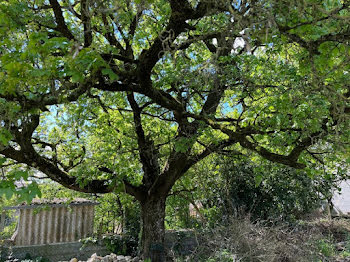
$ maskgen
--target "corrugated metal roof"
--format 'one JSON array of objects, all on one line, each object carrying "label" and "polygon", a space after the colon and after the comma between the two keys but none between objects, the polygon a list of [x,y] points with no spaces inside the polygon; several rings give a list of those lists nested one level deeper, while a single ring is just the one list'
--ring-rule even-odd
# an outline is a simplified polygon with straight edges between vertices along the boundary
[{"label": "corrugated metal roof", "polygon": [[52,199],[33,199],[31,203],[29,205],[25,202],[16,206],[11,206],[2,208],[5,210],[14,209],[27,209],[36,208],[44,206],[54,207],[67,206],[69,205],[72,206],[95,205],[98,205],[99,203],[95,201],[87,199],[81,198],[69,199],[65,198],[61,199],[56,198]]}]

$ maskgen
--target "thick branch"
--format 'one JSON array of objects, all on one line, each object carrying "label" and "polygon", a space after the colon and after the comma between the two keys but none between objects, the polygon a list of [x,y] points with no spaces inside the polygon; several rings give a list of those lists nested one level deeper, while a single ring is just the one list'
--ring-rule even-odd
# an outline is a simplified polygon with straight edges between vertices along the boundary
[{"label": "thick branch", "polygon": [[108,20],[105,14],[102,14],[102,20],[106,30],[107,31],[103,34],[110,44],[114,46],[119,49],[122,54],[126,53],[125,52],[125,49],[123,47],[112,32],[108,29],[110,28],[108,21]]},{"label": "thick branch", "polygon": [[23,163],[40,171],[47,175],[52,180],[70,189],[81,192],[90,193],[106,193],[113,192],[113,188],[109,186],[110,182],[106,180],[89,180],[83,187],[78,183],[76,178],[70,176],[64,171],[60,169],[49,160],[37,154],[34,150],[16,150],[10,147],[8,147],[0,151],[0,155],[1,154],[8,158],[14,159],[19,163]]},{"label": "thick branch", "polygon": [[[198,119],[200,119],[206,123],[213,128],[219,130],[229,136],[230,140],[238,142],[241,146],[257,153],[263,157],[273,162],[279,163],[290,166],[296,168],[304,168],[305,165],[297,162],[298,158],[304,149],[311,145],[312,140],[304,140],[297,144],[294,151],[292,150],[289,155],[282,155],[271,152],[265,148],[255,143],[248,141],[247,136],[251,134],[246,130],[241,130],[244,132],[236,132],[220,124],[209,118],[203,116],[199,116]],[[255,132],[253,128],[248,129],[254,134]],[[315,133],[314,135],[316,136],[319,135]],[[191,115],[195,118],[196,116]]]},{"label": "thick branch", "polygon": [[[144,198],[144,190],[139,186],[135,186],[130,183],[125,179],[123,179],[123,185],[124,183],[126,193],[136,197],[136,199],[141,200]],[[114,175],[112,176],[117,176],[114,171],[106,167],[98,167],[99,171],[104,172],[110,174]]]},{"label": "thick branch", "polygon": [[154,66],[157,62],[164,54],[164,48],[167,46],[171,46],[176,38],[183,32],[190,27],[186,22],[186,20],[190,19],[193,14],[193,11],[189,3],[185,0],[180,0],[176,1],[170,1],[172,12],[167,27],[156,37],[153,43],[149,49],[143,51],[140,56],[140,64],[139,69],[140,75],[149,75]]},{"label": "thick branch", "polygon": [[54,14],[57,26],[56,29],[60,32],[67,38],[71,40],[75,39],[73,35],[69,29],[64,19],[62,10],[60,5],[57,0],[51,0],[49,1],[52,7]]},{"label": "thick branch", "polygon": [[35,130],[39,126],[40,115],[29,115],[26,119],[22,120],[21,125],[19,128],[12,127],[11,131],[14,135],[14,139],[21,148],[17,150],[10,146],[4,148],[0,148],[0,154],[4,155],[5,157],[13,159],[19,163],[23,163],[40,171],[47,175],[48,177],[66,187],[77,191],[89,193],[106,193],[114,191],[109,185],[109,181],[103,180],[90,180],[83,186],[81,186],[75,177],[71,177],[68,173],[62,170],[51,160],[38,154],[35,150],[32,143],[32,136]]},{"label": "thick branch", "polygon": [[149,188],[156,179],[160,173],[160,169],[158,161],[158,152],[154,145],[154,142],[148,137],[146,137],[142,126],[141,113],[141,109],[138,105],[134,97],[133,93],[128,93],[127,97],[133,112],[135,128],[135,132],[136,132],[139,149],[140,159],[143,166],[144,176],[143,180],[145,187]]},{"label": "thick branch", "polygon": [[87,0],[81,0],[81,17],[84,28],[84,46],[87,47],[91,45],[93,39],[92,38],[91,21],[89,11],[89,1]]}]

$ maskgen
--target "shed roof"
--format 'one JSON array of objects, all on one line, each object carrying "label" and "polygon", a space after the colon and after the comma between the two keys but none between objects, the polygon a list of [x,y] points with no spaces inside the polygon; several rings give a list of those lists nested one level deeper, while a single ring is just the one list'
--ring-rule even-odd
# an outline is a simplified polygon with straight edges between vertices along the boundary
[{"label": "shed roof", "polygon": [[52,207],[71,206],[95,205],[96,205],[100,204],[99,203],[95,201],[87,199],[81,198],[70,199],[66,198],[58,199],[60,198],[56,198],[52,199],[33,199],[31,203],[29,205],[28,203],[24,202],[16,206],[10,206],[2,208],[5,210],[14,209],[28,209],[41,207],[46,206]]}]

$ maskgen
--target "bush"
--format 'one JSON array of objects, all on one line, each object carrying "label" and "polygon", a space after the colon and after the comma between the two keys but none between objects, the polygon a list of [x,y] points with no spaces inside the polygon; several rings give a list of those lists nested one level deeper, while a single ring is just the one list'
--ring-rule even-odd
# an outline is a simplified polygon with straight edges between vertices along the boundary
[{"label": "bush", "polygon": [[105,244],[109,251],[115,254],[122,255],[136,256],[137,255],[138,243],[138,239],[130,235],[112,235],[110,236],[105,236],[103,239],[104,244]]},{"label": "bush", "polygon": [[249,213],[252,220],[266,220],[270,221],[293,220],[299,218],[313,210],[320,205],[320,201],[327,198],[331,191],[333,185],[331,180],[327,180],[322,177],[311,177],[307,175],[305,171],[279,165],[266,163],[263,165],[258,165],[250,161],[246,161],[229,158],[217,160],[216,165],[217,172],[221,175],[215,177],[216,181],[210,186],[210,192],[206,191],[208,197],[202,201],[207,210],[206,213],[211,215],[211,220],[215,221],[220,218],[226,219],[230,217]]}]

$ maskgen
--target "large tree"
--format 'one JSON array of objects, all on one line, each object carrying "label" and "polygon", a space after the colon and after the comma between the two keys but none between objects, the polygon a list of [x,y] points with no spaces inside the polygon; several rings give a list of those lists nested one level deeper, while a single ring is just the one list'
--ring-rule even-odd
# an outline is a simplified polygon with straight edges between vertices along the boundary
[{"label": "large tree", "polygon": [[[302,169],[317,159],[322,150],[332,150],[332,142],[338,145],[337,150],[348,149],[345,142],[349,134],[350,93],[349,54],[350,27],[349,18],[349,1],[332,0],[326,1],[234,0],[123,0],[119,1],[69,0],[1,0],[0,8],[0,154],[4,157],[0,162],[4,165],[16,163],[44,173],[49,178],[72,190],[90,193],[124,192],[133,196],[139,201],[142,212],[142,250],[144,257],[152,257],[153,261],[163,261],[165,201],[174,184],[193,166],[214,152],[241,154],[250,151],[271,161]],[[3,189],[7,179],[22,178],[18,174],[6,177],[3,173]]]}]

